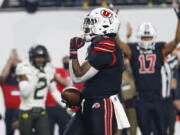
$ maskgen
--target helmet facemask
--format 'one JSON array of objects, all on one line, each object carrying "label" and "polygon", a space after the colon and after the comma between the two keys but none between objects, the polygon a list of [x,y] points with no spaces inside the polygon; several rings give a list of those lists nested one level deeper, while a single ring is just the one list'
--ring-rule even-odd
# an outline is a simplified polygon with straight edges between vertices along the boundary
[{"label": "helmet facemask", "polygon": [[96,36],[97,35],[93,32],[93,28],[96,23],[97,23],[97,19],[93,18],[91,18],[87,16],[84,20],[83,27],[83,31],[84,35],[83,35],[85,40],[88,42],[91,41],[92,38]]}]

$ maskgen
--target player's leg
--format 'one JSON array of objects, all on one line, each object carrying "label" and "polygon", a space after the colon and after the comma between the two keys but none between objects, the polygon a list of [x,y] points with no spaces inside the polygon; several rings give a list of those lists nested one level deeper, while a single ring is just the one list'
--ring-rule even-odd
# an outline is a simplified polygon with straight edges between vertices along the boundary
[{"label": "player's leg", "polygon": [[154,118],[154,121],[156,122],[154,122],[157,128],[159,135],[167,135],[167,127],[166,129],[167,125],[166,127],[167,122],[166,115],[166,111],[163,101],[160,101],[154,104],[155,105],[154,112],[154,116],[153,114]]},{"label": "player's leg", "polygon": [[126,111],[128,118],[129,121],[131,126],[129,129],[131,135],[136,135],[137,129],[137,122],[136,115],[136,111],[134,107],[130,108],[127,108]]},{"label": "player's leg", "polygon": [[6,131],[6,135],[13,135],[14,133],[14,132],[11,127],[13,114],[12,113],[12,109],[10,109],[6,108],[5,113],[5,119]]},{"label": "player's leg", "polygon": [[33,120],[33,117],[30,111],[20,111],[20,135],[32,135]]},{"label": "player's leg", "polygon": [[116,127],[116,122],[114,114],[114,110],[113,105],[109,98],[105,98],[103,99],[93,100],[85,101],[84,106],[83,112],[85,121],[86,128],[88,132],[88,134],[86,135],[110,135],[115,133]]},{"label": "player's leg", "polygon": [[77,113],[76,111],[75,117],[74,115],[73,118],[69,121],[63,134],[64,135],[87,135],[86,132],[86,130],[84,126],[84,122],[83,117],[80,109]]},{"label": "player's leg", "polygon": [[34,124],[36,134],[39,135],[50,135],[49,123],[48,122],[48,117],[45,110],[41,110],[43,111],[37,112],[38,117],[36,117],[36,120]]},{"label": "player's leg", "polygon": [[19,117],[20,114],[19,109],[15,109],[17,108],[13,109],[12,120],[12,124],[11,125],[13,126],[11,126],[13,130],[18,129],[19,129],[19,120],[20,122]]},{"label": "player's leg", "polygon": [[175,108],[173,104],[173,99],[172,98],[163,99],[165,100],[165,106],[164,104],[166,111],[166,115],[167,121],[166,128],[168,135],[174,135],[175,129],[176,114],[176,112]]},{"label": "player's leg", "polygon": [[56,118],[54,115],[54,110],[55,112],[54,107],[46,107],[47,112],[48,116],[48,120],[50,132],[51,135],[54,135],[54,130]]},{"label": "player's leg", "polygon": [[58,124],[59,128],[59,135],[62,135],[63,134],[68,123],[71,118],[69,115],[70,114],[67,114],[66,110],[58,106],[59,107],[54,108],[56,109],[55,115],[56,119],[56,123]]},{"label": "player's leg", "polygon": [[142,133],[142,135],[150,135],[150,115],[148,111],[147,105],[148,104],[141,100],[138,100],[136,104],[136,105],[137,121],[139,126]]},{"label": "player's leg", "polygon": [[175,131],[175,127],[176,117],[176,111],[174,106],[173,103],[172,99],[169,99],[169,104],[168,109],[169,107],[168,111],[169,109],[169,135],[174,135]]}]

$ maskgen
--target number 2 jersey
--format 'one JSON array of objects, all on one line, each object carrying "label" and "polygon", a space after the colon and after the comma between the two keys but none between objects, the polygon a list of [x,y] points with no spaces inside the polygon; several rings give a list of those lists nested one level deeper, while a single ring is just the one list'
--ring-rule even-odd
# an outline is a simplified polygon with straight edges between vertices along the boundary
[{"label": "number 2 jersey", "polygon": [[164,42],[157,42],[154,46],[152,50],[151,49],[147,50],[144,49],[139,47],[138,44],[139,43],[133,43],[129,44],[132,54],[130,61],[134,76],[135,79],[136,89],[138,92],[139,96],[141,99],[150,100],[159,100],[162,96],[161,97],[162,85],[161,68],[164,64],[164,52],[163,52],[165,44]]},{"label": "number 2 jersey", "polygon": [[46,98],[50,83],[52,82],[54,78],[55,70],[51,64],[49,63],[46,64],[43,71],[40,71],[40,70],[36,68],[28,62],[24,62],[19,64],[18,65],[16,69],[16,74],[17,76],[24,75],[28,78],[28,81],[32,81],[37,80],[37,85],[36,83],[35,87],[29,95],[28,97],[20,96],[21,100],[20,109],[23,110],[29,110],[33,108],[34,107],[38,107],[45,108],[45,102]]},{"label": "number 2 jersey", "polygon": [[120,49],[118,44],[116,43],[114,38],[113,37],[103,36],[99,36],[92,40],[91,44],[88,49],[88,55],[86,59],[91,65],[99,71],[95,76],[85,82],[83,92],[85,98],[88,99],[109,97],[110,96],[119,93],[120,89],[123,67],[123,57]]}]

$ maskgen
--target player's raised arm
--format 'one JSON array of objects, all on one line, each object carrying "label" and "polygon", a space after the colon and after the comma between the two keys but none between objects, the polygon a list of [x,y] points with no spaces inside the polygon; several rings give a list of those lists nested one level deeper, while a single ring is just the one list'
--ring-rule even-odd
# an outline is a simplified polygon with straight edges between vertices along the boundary
[{"label": "player's raised arm", "polygon": [[119,35],[118,33],[115,39],[116,41],[120,46],[120,48],[121,48],[123,53],[129,58],[131,58],[131,54],[132,55],[130,47],[124,42],[121,40]]},{"label": "player's raised arm", "polygon": [[20,59],[17,53],[16,49],[12,49],[11,53],[10,54],[9,58],[6,63],[2,70],[1,74],[0,77],[1,75],[0,79],[0,83],[4,83],[10,73],[12,69],[12,67],[16,68],[15,67],[20,61]]},{"label": "player's raised arm", "polygon": [[69,62],[70,66],[70,74],[72,78],[75,83],[79,83],[84,81],[90,78],[95,75],[98,71],[99,70],[97,70],[91,66],[89,62],[87,61],[85,61],[81,66],[78,59],[77,58],[78,54],[77,56],[77,50],[82,47],[85,43],[85,42],[82,38],[74,37],[76,38],[72,38],[70,44],[70,64]]},{"label": "player's raised arm", "polygon": [[57,83],[64,86],[68,86],[69,84],[69,80],[68,82],[67,78],[64,78],[60,76],[57,74],[55,74],[55,79]]},{"label": "player's raised arm", "polygon": [[[180,10],[177,11],[176,12],[178,19],[178,21],[177,25],[176,34],[174,40],[173,40],[165,45],[165,50],[164,51],[165,55],[166,55],[172,52],[176,47],[179,43],[180,41]],[[179,8],[180,9],[180,5]]]},{"label": "player's raised arm", "polygon": [[50,89],[51,94],[56,101],[60,106],[64,108],[66,106],[65,103],[62,102],[61,94],[60,93],[57,89],[55,81],[52,81],[49,86],[49,91]]},{"label": "player's raised arm", "polygon": [[80,64],[79,64],[77,51],[79,51],[77,50],[84,46],[85,42],[84,39],[76,37],[75,37],[71,39],[70,42],[70,67],[71,65],[71,60],[72,62],[72,68],[74,72],[74,75],[77,77],[81,77],[90,69],[91,65],[87,62],[83,63],[82,67]]}]

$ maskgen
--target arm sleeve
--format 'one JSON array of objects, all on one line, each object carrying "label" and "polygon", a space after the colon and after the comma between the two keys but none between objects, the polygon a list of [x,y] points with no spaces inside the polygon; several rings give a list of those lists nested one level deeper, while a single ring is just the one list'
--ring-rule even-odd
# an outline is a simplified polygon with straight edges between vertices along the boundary
[{"label": "arm sleeve", "polygon": [[28,76],[27,73],[28,75],[30,71],[29,70],[27,65],[25,64],[27,63],[21,63],[17,65],[16,71],[16,75],[19,76],[25,75],[25,76],[29,78],[27,79],[29,80],[24,80],[19,82],[20,94],[22,96],[26,98],[27,97],[33,92],[34,92],[34,91],[36,87],[37,81],[38,83],[38,78],[36,77],[37,78],[33,78],[28,77]]},{"label": "arm sleeve", "polygon": [[62,102],[62,98],[60,93],[57,89],[56,87],[56,83],[54,82],[50,83],[50,86],[49,86],[51,94],[56,101],[61,107],[65,108],[66,104],[65,106],[65,103]]},{"label": "arm sleeve", "polygon": [[72,60],[70,60],[69,65],[69,67],[70,75],[74,83],[79,83],[84,82],[89,79],[96,75],[98,72],[98,70],[92,67],[86,72],[86,74],[81,77],[76,77],[73,70],[72,65]]}]

